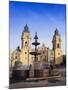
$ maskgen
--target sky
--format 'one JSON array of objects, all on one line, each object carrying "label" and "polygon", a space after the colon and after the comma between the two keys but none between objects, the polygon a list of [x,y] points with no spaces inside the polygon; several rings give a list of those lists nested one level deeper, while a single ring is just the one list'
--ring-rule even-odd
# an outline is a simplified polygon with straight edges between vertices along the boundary
[{"label": "sky", "polygon": [[52,41],[55,29],[57,28],[61,36],[62,41],[62,45],[61,46],[64,54],[65,52],[65,38],[66,34],[65,36],[66,32],[66,20],[65,22],[66,16],[66,6],[63,4],[53,4],[41,3],[23,2],[14,1],[10,1],[9,6],[9,20],[10,26],[9,24],[10,34],[10,51],[11,51],[15,50],[17,46],[20,46],[21,48],[21,36],[24,29],[24,26],[27,24],[28,25],[32,40],[32,42],[36,31],[39,39],[38,40],[40,43],[40,47],[44,42],[45,46],[46,46],[50,48],[51,50],[52,46]]}]

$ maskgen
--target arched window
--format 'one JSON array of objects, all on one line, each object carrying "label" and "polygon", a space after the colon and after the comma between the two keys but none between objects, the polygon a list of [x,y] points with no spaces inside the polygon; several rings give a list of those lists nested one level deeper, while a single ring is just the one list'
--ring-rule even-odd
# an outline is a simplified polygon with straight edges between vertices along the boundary
[{"label": "arched window", "polygon": [[27,41],[24,43],[27,44]]},{"label": "arched window", "polygon": [[27,52],[24,53],[27,54]]},{"label": "arched window", "polygon": [[60,48],[60,44],[57,44],[57,48]]}]

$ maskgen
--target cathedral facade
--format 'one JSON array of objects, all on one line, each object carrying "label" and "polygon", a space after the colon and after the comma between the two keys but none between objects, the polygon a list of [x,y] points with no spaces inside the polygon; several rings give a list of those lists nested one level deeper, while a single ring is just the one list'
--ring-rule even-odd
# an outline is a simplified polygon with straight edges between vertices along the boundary
[{"label": "cathedral facade", "polygon": [[[26,25],[28,24],[26,24],[22,33],[21,38],[21,49],[18,45],[17,49],[12,52],[10,56],[10,60],[13,67],[16,60],[17,62],[18,60],[22,62],[23,65],[29,65],[33,63],[34,58],[31,54],[30,56],[30,52],[34,50],[31,46],[31,36],[29,31],[29,27]],[[61,42],[61,36],[58,31],[57,29],[56,29],[53,36],[52,43],[53,48],[51,49],[49,49],[49,48],[44,45],[46,44],[44,44],[40,47],[38,47],[38,52],[42,53],[38,56],[38,60],[39,62],[52,63],[57,64],[61,64],[62,60],[62,57],[63,53],[62,55]]]}]

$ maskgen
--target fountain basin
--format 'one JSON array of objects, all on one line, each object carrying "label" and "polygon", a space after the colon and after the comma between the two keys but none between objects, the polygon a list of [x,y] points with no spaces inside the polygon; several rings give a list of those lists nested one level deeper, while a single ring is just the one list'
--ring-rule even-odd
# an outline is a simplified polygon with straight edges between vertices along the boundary
[{"label": "fountain basin", "polygon": [[40,53],[36,52],[30,52],[31,55],[40,55]]},{"label": "fountain basin", "polygon": [[38,42],[34,42],[31,44],[36,46],[41,44]]}]

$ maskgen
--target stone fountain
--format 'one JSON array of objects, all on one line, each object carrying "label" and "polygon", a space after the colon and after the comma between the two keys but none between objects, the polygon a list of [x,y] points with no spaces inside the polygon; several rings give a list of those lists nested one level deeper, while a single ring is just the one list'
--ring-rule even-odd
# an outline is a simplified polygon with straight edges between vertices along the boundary
[{"label": "stone fountain", "polygon": [[33,72],[32,76],[33,74],[33,77],[38,77],[38,73],[40,70],[39,71],[39,66],[38,55],[42,54],[38,52],[37,46],[41,44],[36,40],[38,40],[37,31],[35,34],[34,40],[35,38],[35,42],[34,42],[31,44],[35,46],[35,48],[33,52],[30,52],[30,54],[34,56],[34,60],[33,63],[32,68],[31,72],[32,70],[31,74]]}]

